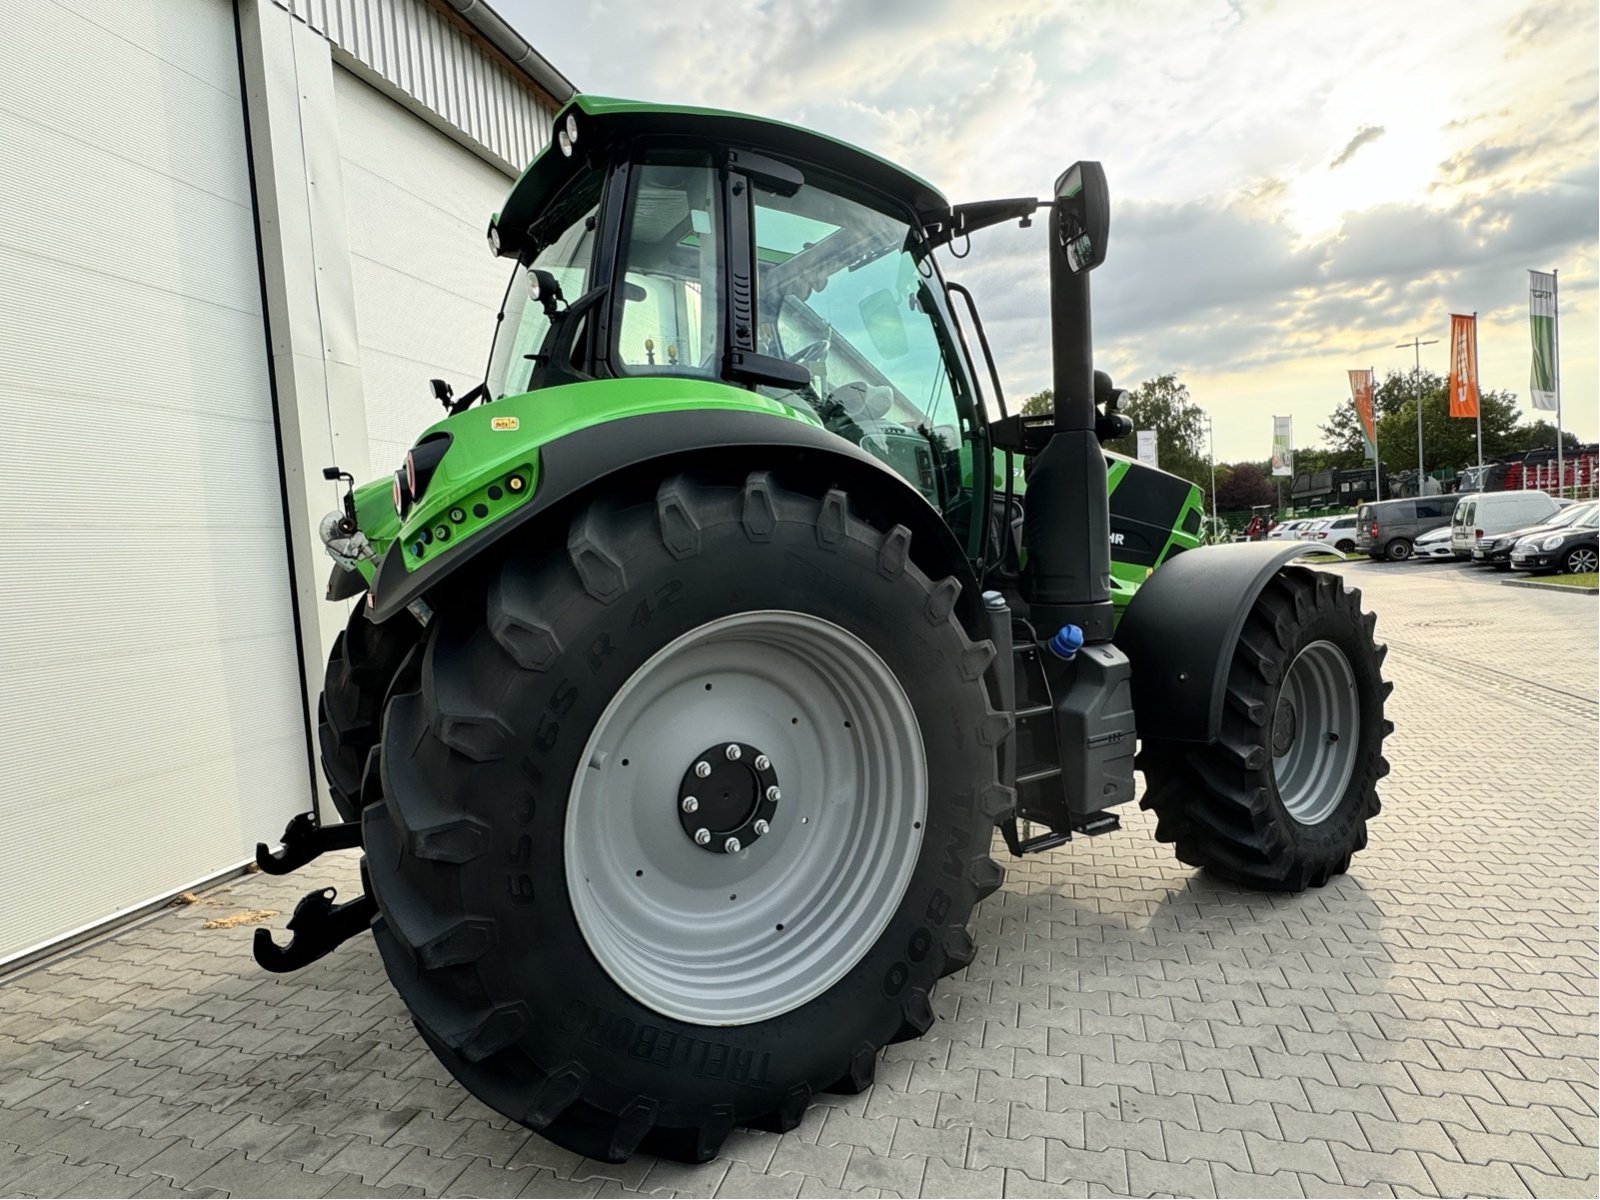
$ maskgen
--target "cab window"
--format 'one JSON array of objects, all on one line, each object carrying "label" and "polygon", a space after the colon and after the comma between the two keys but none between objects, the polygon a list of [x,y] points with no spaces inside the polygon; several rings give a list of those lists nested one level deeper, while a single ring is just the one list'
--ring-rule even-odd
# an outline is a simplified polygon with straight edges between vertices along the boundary
[{"label": "cab window", "polygon": [[703,157],[649,162],[638,170],[629,209],[614,359],[621,374],[672,374],[714,378],[720,373],[717,229],[717,174]]},{"label": "cab window", "polygon": [[552,207],[542,229],[535,229],[531,251],[515,267],[500,311],[485,380],[490,400],[525,391],[550,325],[542,304],[531,300],[532,268],[548,271],[557,281],[567,302],[575,300],[589,290],[602,176],[597,172],[578,180]]},{"label": "cab window", "polygon": [[951,323],[930,257],[918,229],[906,220],[809,182],[787,197],[757,189],[754,210],[759,315],[757,337],[760,352],[804,366],[811,378],[804,395],[827,425],[898,470],[936,504],[948,502],[961,487],[960,449],[968,434],[973,401],[949,335]]}]

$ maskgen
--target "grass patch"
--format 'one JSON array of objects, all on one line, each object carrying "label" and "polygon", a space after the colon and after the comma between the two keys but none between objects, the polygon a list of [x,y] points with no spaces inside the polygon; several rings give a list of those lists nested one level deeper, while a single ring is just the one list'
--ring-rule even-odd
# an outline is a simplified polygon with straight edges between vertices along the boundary
[{"label": "grass patch", "polygon": [[1539,582],[1561,586],[1584,588],[1592,588],[1600,585],[1600,571],[1574,574],[1557,574],[1536,577]]}]

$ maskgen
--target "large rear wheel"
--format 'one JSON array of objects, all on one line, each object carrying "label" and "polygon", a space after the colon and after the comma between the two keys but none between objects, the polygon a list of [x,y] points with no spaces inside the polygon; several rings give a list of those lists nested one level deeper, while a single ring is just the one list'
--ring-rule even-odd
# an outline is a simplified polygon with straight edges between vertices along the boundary
[{"label": "large rear wheel", "polygon": [[1271,579],[1250,612],[1228,669],[1221,735],[1216,743],[1199,747],[1150,739],[1141,748],[1139,764],[1147,783],[1141,806],[1156,811],[1158,840],[1174,844],[1180,860],[1245,885],[1271,890],[1298,891],[1323,884],[1348,869],[1352,856],[1367,845],[1367,822],[1380,812],[1376,783],[1390,770],[1381,745],[1393,726],[1382,714],[1391,686],[1380,676],[1385,649],[1373,643],[1374,615],[1362,613],[1359,595],[1333,574],[1288,566]]},{"label": "large rear wheel", "polygon": [[573,1151],[618,1162],[638,1149],[699,1162],[712,1156],[734,1124],[791,1129],[816,1091],[866,1088],[881,1046],[928,1030],[934,982],[971,960],[966,923],[975,901],[999,887],[1001,871],[987,855],[995,819],[1011,802],[996,780],[994,748],[1009,720],[989,708],[983,676],[994,648],[968,640],[953,611],[958,584],[930,581],[910,560],[907,530],[875,528],[852,514],[842,491],[812,499],[757,473],[736,484],[680,477],[641,497],[601,501],[575,517],[563,552],[531,546],[503,561],[479,592],[439,603],[415,685],[390,701],[381,751],[384,802],[365,814],[368,883],[382,914],[374,929],[389,973],[440,1060],[479,1098]]}]

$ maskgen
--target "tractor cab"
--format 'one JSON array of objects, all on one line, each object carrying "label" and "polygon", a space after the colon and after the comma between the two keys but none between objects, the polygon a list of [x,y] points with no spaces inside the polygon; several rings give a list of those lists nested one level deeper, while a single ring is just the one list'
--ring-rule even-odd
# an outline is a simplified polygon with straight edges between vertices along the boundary
[{"label": "tractor cab", "polygon": [[971,520],[973,478],[987,488],[988,474],[970,469],[987,454],[987,419],[933,254],[952,209],[928,184],[852,147],[771,121],[695,110],[660,110],[584,96],[564,116],[556,143],[526,172],[490,228],[491,247],[516,260],[494,337],[484,389],[489,400],[590,380],[673,377],[753,390],[792,406],[897,472],[940,512],[978,558]]}]

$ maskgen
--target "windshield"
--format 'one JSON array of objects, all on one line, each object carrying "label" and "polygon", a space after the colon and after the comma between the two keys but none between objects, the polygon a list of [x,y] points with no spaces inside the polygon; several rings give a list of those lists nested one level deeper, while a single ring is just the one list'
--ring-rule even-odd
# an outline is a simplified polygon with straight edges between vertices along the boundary
[{"label": "windshield", "polygon": [[1569,507],[1550,517],[1544,524],[1553,528],[1560,528],[1582,523],[1596,512],[1596,506],[1591,505],[1577,504]]},{"label": "windshield", "polygon": [[755,228],[763,352],[807,366],[824,418],[852,425],[862,439],[884,434],[886,425],[938,435],[948,445],[959,445],[966,397],[947,333],[951,322],[919,232],[907,221],[810,184],[788,197],[756,193]]},{"label": "windshield", "polygon": [[597,172],[577,180],[567,194],[551,206],[549,216],[532,232],[531,257],[525,256],[514,269],[500,311],[485,378],[487,397],[491,400],[525,391],[550,324],[542,304],[530,301],[533,268],[550,272],[560,287],[565,303],[570,304],[588,291],[602,176]]}]

